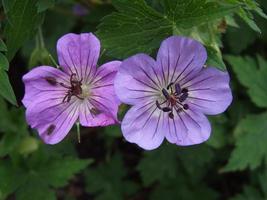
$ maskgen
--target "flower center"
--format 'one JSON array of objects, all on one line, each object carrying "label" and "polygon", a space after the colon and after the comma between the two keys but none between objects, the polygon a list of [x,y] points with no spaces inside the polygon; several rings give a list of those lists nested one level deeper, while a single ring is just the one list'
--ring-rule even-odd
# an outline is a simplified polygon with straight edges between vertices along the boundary
[{"label": "flower center", "polygon": [[89,89],[90,91],[89,85],[85,84],[82,84],[81,87],[82,92],[81,95],[82,98],[87,98],[90,94]]},{"label": "flower center", "polygon": [[[189,109],[189,108],[188,104],[184,104],[183,102],[187,99],[188,95],[188,89],[184,88],[181,88],[181,87],[178,83],[174,84],[175,83],[170,83],[165,90],[165,88],[162,89],[162,93],[164,97],[165,98],[163,102],[160,103],[157,99],[156,102],[156,104],[158,108],[164,112],[167,112],[169,117],[172,119],[174,118],[173,110],[174,111],[179,112]],[[165,106],[161,106],[164,104],[165,104]],[[174,85],[174,90],[173,88]]]}]

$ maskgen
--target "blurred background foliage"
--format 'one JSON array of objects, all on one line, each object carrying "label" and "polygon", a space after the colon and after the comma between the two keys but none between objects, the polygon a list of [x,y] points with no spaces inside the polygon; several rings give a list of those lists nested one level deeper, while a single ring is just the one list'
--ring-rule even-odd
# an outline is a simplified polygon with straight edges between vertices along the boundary
[{"label": "blurred background foliage", "polygon": [[[57,199],[72,200],[76,199],[81,200],[93,199],[100,200],[178,200],[211,200],[215,199],[246,200],[267,200],[267,42],[267,17],[264,13],[267,9],[267,0],[258,0],[119,0],[2,0],[0,14],[0,131],[0,200],[53,200]],[[222,70],[228,69],[231,77],[231,85],[234,96],[234,101],[226,113],[208,118],[212,123],[213,132],[208,142],[196,146],[180,147],[166,143],[156,150],[145,152],[133,144],[126,143],[122,136],[119,125],[103,128],[81,128],[82,142],[78,145],[75,130],[60,144],[52,146],[43,144],[34,130],[30,130],[25,120],[25,109],[20,105],[24,90],[21,78],[30,69],[39,65],[54,65],[51,58],[56,58],[55,46],[57,39],[68,32],[94,32],[102,41],[102,56],[100,62],[116,59],[123,59],[138,52],[145,52],[154,56],[162,40],[173,34],[189,36],[198,40],[206,46],[209,56],[207,64],[215,66]],[[122,105],[121,114],[127,108]]]}]

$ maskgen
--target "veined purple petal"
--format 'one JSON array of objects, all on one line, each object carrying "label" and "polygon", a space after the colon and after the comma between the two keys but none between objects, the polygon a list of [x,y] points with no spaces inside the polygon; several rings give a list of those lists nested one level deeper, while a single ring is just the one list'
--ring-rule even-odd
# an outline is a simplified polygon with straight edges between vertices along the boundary
[{"label": "veined purple petal", "polygon": [[205,49],[201,43],[195,40],[189,38],[176,36],[173,36],[168,38],[163,41],[158,52],[157,59],[157,64],[161,70],[161,75],[166,85],[172,82],[178,82],[182,79],[189,78],[193,76],[200,71],[205,63],[207,58],[207,54]]},{"label": "veined purple petal", "polygon": [[174,119],[166,118],[168,126],[166,130],[166,138],[170,143],[174,143],[178,145],[183,146],[192,145],[201,143],[205,141],[209,138],[211,131],[211,129],[210,124],[207,118],[202,113],[189,110],[188,111],[179,113]]},{"label": "veined purple petal", "polygon": [[68,75],[63,72],[52,67],[48,66],[42,66],[35,68],[25,75],[24,74],[23,79],[25,86],[25,95],[22,101],[25,107],[27,107],[39,97],[42,96],[45,101],[46,98],[49,102],[49,99],[55,99],[60,98],[62,102],[62,100],[66,93],[67,89],[60,86],[57,82],[63,83],[67,85],[68,85]]},{"label": "veined purple petal", "polygon": [[122,122],[121,126],[123,135],[128,142],[134,143],[147,150],[151,150],[156,148],[163,142],[167,128],[166,119],[163,114],[164,113],[159,111],[154,103],[149,103],[149,102],[142,105],[139,104],[132,107],[126,114]]},{"label": "veined purple petal", "polygon": [[82,77],[85,82],[92,80],[90,79],[95,76],[96,71],[96,67],[100,52],[100,43],[98,39],[91,33],[75,34],[71,33],[65,35],[58,40],[57,47],[58,57],[60,66],[69,74],[73,74],[74,73],[78,75],[79,81]]},{"label": "veined purple petal", "polygon": [[159,96],[159,91],[161,91],[161,82],[156,65],[155,61],[150,57],[144,54],[138,54],[123,61],[119,68],[119,71],[115,79],[115,92],[122,102],[133,105],[137,103],[143,102],[147,99],[155,98],[155,97]]},{"label": "veined purple petal", "polygon": [[77,121],[78,117],[79,109],[79,105],[78,101],[74,99],[67,103],[63,103],[62,100],[56,100],[52,101],[43,100],[43,97],[40,97],[27,107],[26,114],[27,121],[31,126],[33,128],[37,129],[40,136],[46,144],[55,144],[61,141],[65,137],[72,127],[75,122]]},{"label": "veined purple petal", "polygon": [[204,114],[213,115],[221,113],[225,111],[232,101],[232,95],[231,90],[229,84],[229,75],[227,72],[223,72],[217,69],[212,67],[203,68],[199,74],[191,80],[186,81],[188,82],[183,83],[183,87],[188,88],[189,92],[188,103],[190,108],[203,112]]},{"label": "veined purple petal", "polygon": [[[87,102],[82,105],[80,113],[80,118],[82,126],[104,126],[117,123],[118,122],[117,117],[118,107],[120,102],[115,94],[114,87],[114,78],[117,72],[119,65],[122,63],[118,61],[114,61],[105,64],[99,67],[97,74],[92,84],[92,88],[90,88],[90,98]],[[95,111],[96,108],[99,112]]]}]

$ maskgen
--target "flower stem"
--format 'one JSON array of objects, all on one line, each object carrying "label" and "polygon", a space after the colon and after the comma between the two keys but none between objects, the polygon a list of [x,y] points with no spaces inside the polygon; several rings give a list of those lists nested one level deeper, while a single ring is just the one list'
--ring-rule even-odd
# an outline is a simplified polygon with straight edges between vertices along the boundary
[{"label": "flower stem", "polygon": [[60,67],[59,66],[51,54],[49,54],[49,57],[51,61],[56,67],[57,68],[59,69]]},{"label": "flower stem", "polygon": [[42,30],[41,26],[39,26],[36,38],[37,44],[36,43],[37,48],[41,48],[39,49],[45,48],[44,38],[43,37]]},{"label": "flower stem", "polygon": [[77,133],[78,143],[81,143],[80,128],[80,123],[78,122],[76,122]]}]

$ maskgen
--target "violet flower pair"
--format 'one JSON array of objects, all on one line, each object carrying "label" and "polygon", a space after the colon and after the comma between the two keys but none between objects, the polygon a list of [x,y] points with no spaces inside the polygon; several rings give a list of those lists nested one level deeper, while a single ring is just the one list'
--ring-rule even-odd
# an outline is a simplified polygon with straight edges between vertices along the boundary
[{"label": "violet flower pair", "polygon": [[26,108],[26,118],[31,127],[37,129],[40,136],[45,143],[52,144],[60,142],[67,134],[77,120],[83,126],[91,127],[98,126],[105,126],[118,123],[117,112],[121,101],[132,106],[122,121],[121,126],[123,135],[127,141],[137,144],[141,147],[148,150],[157,148],[165,138],[171,143],[179,145],[191,145],[203,142],[209,138],[211,131],[210,123],[204,114],[212,115],[221,113],[228,107],[232,100],[232,96],[229,84],[229,76],[227,72],[223,72],[211,67],[203,67],[207,58],[206,50],[198,41],[184,37],[172,36],[163,41],[159,50],[156,61],[147,55],[143,54],[137,54],[121,62],[117,61],[109,62],[97,68],[100,49],[100,41],[91,33],[78,34],[68,34],[59,39],[57,46],[59,64],[62,70],[47,66],[36,67],[22,78],[25,84],[25,94],[23,102]]}]

